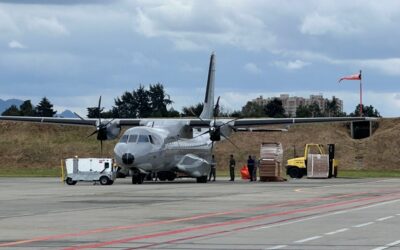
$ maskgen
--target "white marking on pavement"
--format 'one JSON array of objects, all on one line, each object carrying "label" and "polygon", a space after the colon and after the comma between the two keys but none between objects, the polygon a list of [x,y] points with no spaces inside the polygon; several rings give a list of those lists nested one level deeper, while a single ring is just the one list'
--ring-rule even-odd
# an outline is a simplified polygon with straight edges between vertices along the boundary
[{"label": "white marking on pavement", "polygon": [[311,241],[317,239],[322,238],[322,236],[314,236],[312,237],[311,237],[304,239],[293,242],[296,243],[303,243],[309,241]]},{"label": "white marking on pavement", "polygon": [[278,246],[269,247],[271,248],[266,248],[266,250],[279,249],[286,247],[288,246],[286,245],[276,245]]},{"label": "white marking on pavement", "polygon": [[359,224],[352,227],[358,228],[366,226],[373,224],[375,223],[373,222],[366,222],[368,223]]},{"label": "white marking on pavement", "polygon": [[[270,225],[257,228],[251,230],[256,230],[267,229],[279,226],[289,225],[292,224],[306,221],[316,219],[330,216],[335,215],[335,212],[331,212],[330,214],[328,211],[328,213],[321,215],[314,216],[298,220],[280,223]],[[384,205],[400,201],[400,199],[395,199],[397,200],[393,200],[380,203],[371,205],[364,207],[354,208],[346,210],[343,211],[349,212],[367,209],[370,208]]]},{"label": "white marking on pavement", "polygon": [[350,230],[347,228],[343,228],[341,229],[327,233],[324,234],[326,235],[332,235],[343,232]]},{"label": "white marking on pavement", "polygon": [[388,216],[386,217],[380,218],[375,221],[382,221],[395,217],[393,216]]},{"label": "white marking on pavement", "polygon": [[395,246],[399,244],[400,244],[400,240],[387,244],[384,246],[372,249],[373,250],[383,250],[389,248],[393,246]]},{"label": "white marking on pavement", "polygon": [[348,211],[345,210],[343,211],[338,211],[333,213],[334,215],[346,213]]},{"label": "white marking on pavement", "polygon": [[396,214],[399,216],[400,216],[400,214]]}]

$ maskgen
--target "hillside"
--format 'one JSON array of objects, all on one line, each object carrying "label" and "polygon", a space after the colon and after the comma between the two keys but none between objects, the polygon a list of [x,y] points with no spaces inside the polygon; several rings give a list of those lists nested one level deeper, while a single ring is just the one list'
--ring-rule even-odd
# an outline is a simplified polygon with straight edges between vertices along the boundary
[{"label": "hillside", "polygon": [[[356,140],[350,138],[349,131],[345,124],[341,123],[327,124],[308,124],[291,126],[288,132],[252,133],[235,133],[230,138],[241,150],[237,149],[227,141],[217,143],[215,147],[215,154],[220,168],[226,168],[229,154],[233,153],[239,165],[243,165],[249,154],[259,155],[259,147],[262,142],[276,141],[281,142],[284,148],[284,159],[293,157],[293,146],[295,144],[297,155],[302,155],[305,143],[319,143],[323,144],[336,143],[336,157],[340,162],[341,169],[382,169],[399,170],[400,141],[397,137],[400,133],[400,119],[384,119],[379,122],[379,126],[371,138]],[[10,122],[0,122],[0,159],[2,163],[0,168],[57,168],[60,163],[60,159],[77,155],[81,157],[98,157],[100,153],[100,143],[93,137],[87,138],[94,128],[52,125],[45,125]],[[104,146],[104,155],[112,157],[113,148],[116,141],[105,141]]]}]

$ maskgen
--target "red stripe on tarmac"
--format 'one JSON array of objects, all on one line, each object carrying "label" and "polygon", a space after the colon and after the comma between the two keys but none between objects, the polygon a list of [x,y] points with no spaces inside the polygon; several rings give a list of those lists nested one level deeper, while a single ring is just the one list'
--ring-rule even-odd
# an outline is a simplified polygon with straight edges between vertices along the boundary
[{"label": "red stripe on tarmac", "polygon": [[4,247],[13,246],[35,242],[55,240],[72,237],[77,237],[94,234],[111,232],[114,231],[154,226],[174,223],[194,220],[211,217],[245,212],[255,211],[262,210],[267,208],[276,207],[282,207],[286,206],[295,205],[305,204],[316,201],[331,200],[339,198],[351,197],[357,195],[370,194],[370,192],[359,192],[342,195],[337,195],[325,197],[320,197],[280,203],[272,204],[250,208],[233,210],[222,212],[218,212],[202,214],[193,216],[175,219],[157,221],[145,223],[122,226],[111,227],[107,228],[102,228],[72,233],[54,235],[38,237],[30,239],[23,240],[5,243],[0,243],[0,247]]},{"label": "red stripe on tarmac", "polygon": [[[188,240],[190,240],[207,237],[208,236],[213,236],[221,234],[226,234],[235,232],[252,228],[256,228],[262,226],[273,225],[283,223],[300,219],[303,219],[309,217],[317,216],[324,213],[319,212],[321,213],[315,213],[307,215],[299,216],[267,223],[265,223],[254,225],[247,226],[224,230],[211,232],[211,233],[202,234],[191,236],[175,239],[162,242],[154,243],[138,247],[128,248],[124,249],[127,250],[142,249],[165,244],[170,244]],[[336,209],[328,212],[335,212],[344,211],[367,206],[380,203],[383,201],[374,201],[376,202],[372,202],[360,205],[353,206],[349,208]],[[385,201],[390,200],[388,199],[386,200],[382,200]]]},{"label": "red stripe on tarmac", "polygon": [[390,195],[391,199],[393,199],[393,194],[386,195],[377,197],[370,197],[360,198],[348,201],[337,202],[333,203],[320,205],[312,207],[292,210],[276,213],[256,216],[224,222],[208,224],[199,226],[180,229],[172,230],[149,234],[125,238],[109,241],[103,242],[84,245],[79,245],[63,249],[66,250],[84,249],[91,248],[98,248],[118,244],[141,240],[154,238],[184,233],[218,227],[231,225],[250,222],[257,220],[273,217],[288,215],[304,212],[312,211],[317,209],[321,209],[335,207],[343,205],[353,204],[353,203],[371,200],[376,200],[384,198]]}]

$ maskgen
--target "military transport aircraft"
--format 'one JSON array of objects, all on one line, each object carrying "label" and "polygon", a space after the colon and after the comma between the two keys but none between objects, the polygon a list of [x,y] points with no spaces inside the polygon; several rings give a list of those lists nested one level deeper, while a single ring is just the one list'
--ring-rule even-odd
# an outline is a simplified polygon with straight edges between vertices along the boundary
[{"label": "military transport aircraft", "polygon": [[[226,139],[235,131],[270,131],[259,127],[267,125],[305,123],[348,121],[357,121],[369,119],[364,117],[353,118],[345,117],[319,118],[268,118],[250,119],[246,118],[236,119],[223,119],[217,118],[213,115],[218,107],[219,97],[215,107],[214,99],[215,55],[211,54],[204,105],[201,115],[197,118],[175,119],[86,119],[82,118],[24,117],[0,116],[0,120],[4,120],[72,125],[96,126],[96,130],[92,134],[97,134],[97,138],[101,143],[105,140],[115,139],[119,136],[122,126],[132,127],[126,130],[114,148],[114,156],[117,163],[123,173],[129,173],[132,177],[132,183],[141,184],[148,173],[157,173],[159,180],[172,180],[176,178],[176,173],[182,173],[190,177],[196,178],[198,182],[205,183],[210,169],[210,161],[214,142]],[[101,97],[99,103],[99,110],[101,103]]]}]

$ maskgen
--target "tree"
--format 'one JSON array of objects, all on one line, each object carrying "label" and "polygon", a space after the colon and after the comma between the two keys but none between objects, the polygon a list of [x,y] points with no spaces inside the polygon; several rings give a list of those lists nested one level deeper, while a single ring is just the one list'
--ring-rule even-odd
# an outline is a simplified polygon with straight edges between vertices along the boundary
[{"label": "tree", "polygon": [[21,104],[19,109],[20,111],[20,115],[23,116],[35,116],[35,109],[30,100],[26,100]]},{"label": "tree", "polygon": [[114,117],[119,118],[136,118],[137,116],[137,110],[138,104],[134,97],[134,91],[131,93],[126,91],[120,98],[118,97],[114,100],[116,107],[113,107],[113,113]]},{"label": "tree", "polygon": [[[381,116],[377,109],[375,109],[372,105],[366,106],[362,105],[363,115],[363,116],[370,117],[381,117]],[[349,116],[353,117],[357,117],[360,116],[360,105],[359,103],[356,107],[354,112],[349,114]]]},{"label": "tree", "polygon": [[170,108],[167,112],[167,117],[180,117],[180,113],[174,109],[172,108]]},{"label": "tree", "polygon": [[199,117],[203,109],[203,105],[204,106],[202,103],[198,103],[198,104],[187,107],[183,107],[182,110],[182,114],[180,114],[184,117],[193,117],[194,115],[198,117]]},{"label": "tree", "polygon": [[12,105],[1,114],[4,116],[19,116],[21,115],[20,111],[16,105]]},{"label": "tree", "polygon": [[315,102],[310,105],[309,106],[310,111],[311,113],[311,117],[322,117],[323,115],[319,106],[319,105]]},{"label": "tree", "polygon": [[141,84],[137,90],[133,92],[133,97],[135,101],[137,104],[137,117],[141,118],[145,118],[150,117],[151,113],[152,115],[152,110],[150,105],[150,101],[149,92],[144,88]]},{"label": "tree", "polygon": [[296,117],[312,117],[312,113],[308,105],[300,105],[296,110]]},{"label": "tree", "polygon": [[247,117],[261,117],[265,116],[264,109],[263,111],[263,106],[258,104],[254,102],[248,101],[245,106],[243,106],[241,111],[241,115]]},{"label": "tree", "polygon": [[172,104],[172,102],[169,98],[166,97],[167,95],[164,90],[164,88],[162,84],[158,83],[154,85],[150,84],[148,93],[150,101],[151,111],[152,109],[151,116],[154,117],[163,117],[168,116],[167,104],[168,105]]},{"label": "tree", "polygon": [[337,97],[336,99],[334,96],[330,102],[329,99],[326,103],[325,108],[325,112],[324,116],[330,117],[334,117],[343,116],[343,114],[340,109],[340,108]]},{"label": "tree", "polygon": [[281,118],[285,117],[285,110],[283,107],[282,101],[280,99],[276,98],[274,98],[265,105],[264,110],[265,114],[269,117],[277,118]]},{"label": "tree", "polygon": [[36,112],[37,116],[46,117],[53,117],[56,113],[57,112],[53,110],[53,106],[50,102],[46,97],[43,97],[42,99],[36,107]]}]

